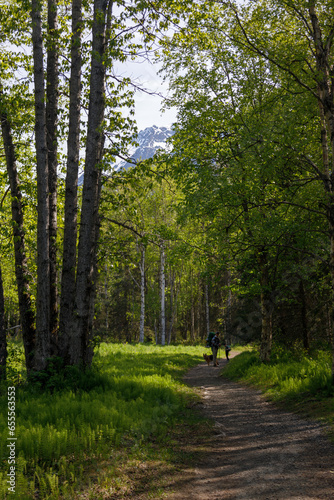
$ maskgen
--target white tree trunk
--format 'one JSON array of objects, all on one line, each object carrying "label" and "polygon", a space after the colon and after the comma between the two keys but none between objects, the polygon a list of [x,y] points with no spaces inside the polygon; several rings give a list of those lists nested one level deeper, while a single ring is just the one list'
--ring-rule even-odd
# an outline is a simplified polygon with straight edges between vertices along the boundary
[{"label": "white tree trunk", "polygon": [[144,342],[144,336],[145,314],[145,248],[144,244],[141,248],[141,261],[140,265],[141,279],[141,304],[140,323],[140,327],[139,342],[142,343]]},{"label": "white tree trunk", "polygon": [[70,364],[79,364],[90,365],[93,353],[92,342],[92,323],[96,277],[96,259],[99,231],[99,207],[101,188],[101,163],[103,156],[104,139],[103,126],[105,107],[105,91],[106,67],[104,61],[108,34],[107,25],[112,1],[94,0],[94,18],[92,30],[92,49],[90,85],[85,164],[80,227],[80,233],[78,247],[78,260],[76,282],[76,308],[70,346]]},{"label": "white tree trunk", "polygon": [[32,33],[34,68],[35,125],[36,160],[37,168],[37,196],[38,210],[37,233],[37,286],[36,309],[36,349],[34,363],[36,372],[46,368],[47,360],[50,356],[50,330],[49,326],[50,314],[50,278],[49,255],[49,197],[48,174],[48,161],[46,137],[45,89],[44,72],[41,5],[39,1],[32,0]]},{"label": "white tree trunk", "polygon": [[161,250],[160,255],[160,296],[161,308],[160,329],[160,335],[161,345],[165,345],[165,289],[165,252],[164,243],[161,243],[160,250]]},{"label": "white tree trunk", "polygon": [[170,272],[170,315],[171,313],[169,328],[168,333],[167,344],[170,345],[171,341],[172,334],[175,316],[176,310],[174,300],[174,285],[175,277],[174,272],[172,273],[171,269]]},{"label": "white tree trunk", "polygon": [[69,111],[69,126],[67,144],[67,158],[65,202],[63,253],[63,259],[61,285],[61,294],[59,328],[59,343],[60,353],[67,363],[69,357],[70,341],[71,337],[75,292],[75,286],[77,259],[76,251],[77,245],[78,179],[78,175],[80,148],[80,122],[81,88],[81,68],[82,64],[81,49],[81,33],[82,11],[81,0],[72,0],[72,33],[71,56],[70,94]]},{"label": "white tree trunk", "polygon": [[50,269],[50,327],[51,355],[58,355],[58,291],[57,238],[57,176],[58,162],[57,158],[58,140],[58,135],[57,131],[58,123],[58,111],[59,79],[58,57],[59,53],[58,42],[58,23],[57,0],[48,0],[48,31],[49,43],[47,47],[47,70],[46,93],[46,129],[48,162],[49,184],[49,247]]}]

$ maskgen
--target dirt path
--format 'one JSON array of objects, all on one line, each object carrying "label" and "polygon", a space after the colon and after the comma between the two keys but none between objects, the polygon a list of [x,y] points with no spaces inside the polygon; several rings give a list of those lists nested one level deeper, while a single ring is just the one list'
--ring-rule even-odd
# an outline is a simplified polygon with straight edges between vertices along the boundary
[{"label": "dirt path", "polygon": [[[327,439],[321,424],[302,419],[293,414],[277,409],[270,403],[266,402],[260,392],[223,379],[219,375],[220,369],[202,364],[191,370],[184,379],[191,386],[200,387],[203,397],[201,412],[214,420],[217,433],[208,444],[208,453],[204,456],[200,454],[195,470],[187,470],[175,482],[172,486],[174,493],[168,496],[168,500],[240,500],[312,500],[323,499],[334,500],[334,447]],[[196,455],[196,442],[193,450]],[[227,362],[223,360],[220,367]]]}]

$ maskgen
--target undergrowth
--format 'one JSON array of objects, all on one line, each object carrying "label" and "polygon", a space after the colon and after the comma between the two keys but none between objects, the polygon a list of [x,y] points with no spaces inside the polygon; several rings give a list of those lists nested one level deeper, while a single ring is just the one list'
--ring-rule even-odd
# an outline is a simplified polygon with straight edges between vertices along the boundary
[{"label": "undergrowth", "polygon": [[[203,432],[203,422],[191,422],[192,411],[186,408],[195,397],[195,392],[182,383],[182,376],[188,369],[202,361],[203,347],[101,344],[96,352],[92,369],[85,372],[76,368],[62,368],[60,359],[54,359],[44,374],[34,375],[28,385],[23,383],[22,350],[17,345],[11,350],[8,376],[10,385],[16,385],[16,494],[6,495],[8,490],[7,405],[7,388],[1,385],[0,444],[2,460],[0,471],[0,498],[53,500],[60,499],[89,499],[142,497],[159,499],[163,495],[164,483],[178,466],[178,461],[191,461],[191,445],[188,458],[182,450],[182,457],[178,455],[185,428],[197,429],[198,434]],[[256,350],[242,352],[231,360],[223,372],[224,376],[261,387],[275,401],[295,401],[305,408],[305,401],[321,409],[320,417],[326,412],[334,418],[331,378],[330,354],[324,351],[314,352],[311,357],[301,349],[288,350],[275,346],[270,364],[261,364]]]},{"label": "undergrowth", "polygon": [[[171,426],[176,425],[180,414],[195,394],[181,382],[182,374],[202,360],[203,347],[177,346],[160,347],[144,345],[103,344],[97,349],[92,369],[86,372],[75,369],[62,370],[57,359],[50,364],[47,373],[33,377],[29,385],[16,385],[16,493],[9,496],[21,500],[34,498],[43,499],[74,498],[80,489],[87,486],[87,472],[97,463],[105,461],[109,463],[108,471],[112,471],[120,457],[120,450],[138,450],[142,453],[155,436],[163,436]],[[1,391],[0,444],[2,460],[0,474],[0,499],[6,498],[8,465],[7,430],[7,396]]]},{"label": "undergrowth", "polygon": [[288,350],[280,346],[275,346],[273,350],[270,363],[261,363],[258,352],[254,350],[241,353],[230,362],[225,369],[223,375],[233,380],[238,380],[253,384],[262,389],[273,399],[279,401],[296,400],[311,396],[319,398],[326,398],[332,396],[334,392],[333,389],[331,371],[331,356],[329,352],[325,351],[318,351],[314,352],[310,355],[302,349],[292,349]]}]

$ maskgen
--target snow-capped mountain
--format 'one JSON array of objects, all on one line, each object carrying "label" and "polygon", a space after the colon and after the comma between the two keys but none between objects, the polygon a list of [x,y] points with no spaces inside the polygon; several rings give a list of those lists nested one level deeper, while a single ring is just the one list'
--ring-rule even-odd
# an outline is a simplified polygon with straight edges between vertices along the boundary
[{"label": "snow-capped mountain", "polygon": [[[153,125],[152,127],[148,127],[138,133],[136,140],[138,146],[133,147],[129,152],[129,159],[135,162],[147,159],[152,158],[155,153],[158,149],[166,149],[166,140],[174,134],[174,132],[171,128],[165,127],[160,127]],[[120,160],[112,167],[116,171],[126,169],[133,166],[134,164],[124,160]],[[78,183],[82,186],[84,177],[84,172],[79,177]]]},{"label": "snow-capped mountain", "polygon": [[[129,158],[134,161],[145,160],[153,157],[155,153],[158,149],[165,149],[167,139],[173,135],[174,133],[171,128],[163,127],[158,127],[154,125],[139,132],[136,139],[139,146],[132,148],[129,154]],[[126,161],[121,161],[116,165],[116,170],[126,169],[134,165]]]}]

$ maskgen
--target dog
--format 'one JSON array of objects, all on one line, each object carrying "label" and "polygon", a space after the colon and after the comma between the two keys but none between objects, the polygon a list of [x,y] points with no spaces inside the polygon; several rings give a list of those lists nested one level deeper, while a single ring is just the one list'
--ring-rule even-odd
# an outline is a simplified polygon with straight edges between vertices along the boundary
[{"label": "dog", "polygon": [[[203,358],[204,358],[208,365],[208,367],[213,360],[213,355],[211,354],[212,355],[203,354]],[[218,361],[217,364],[219,364]]]}]

